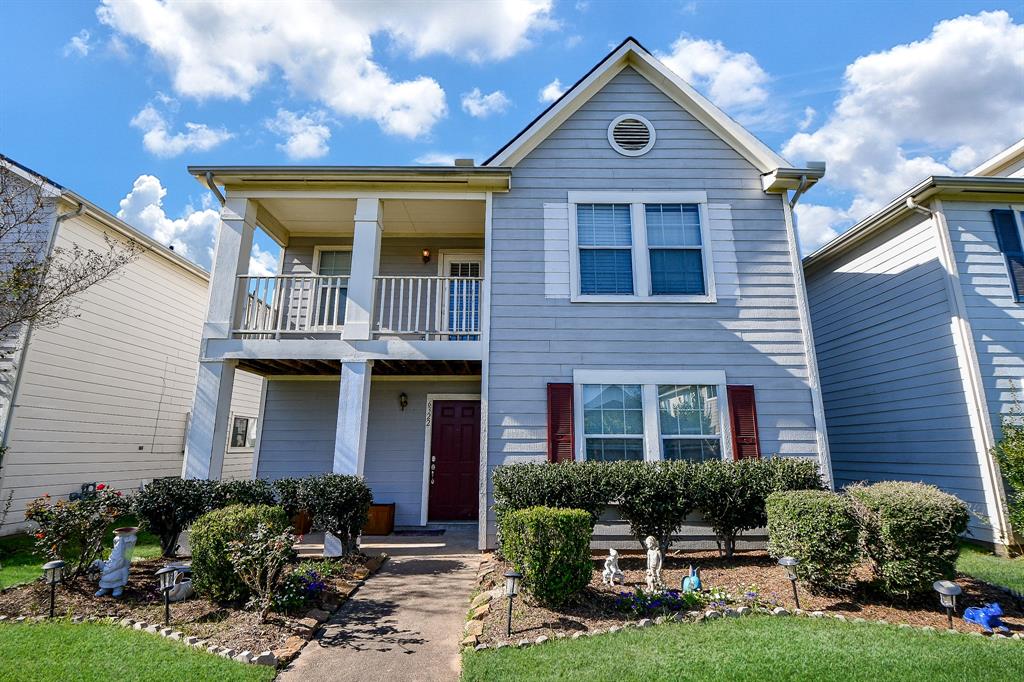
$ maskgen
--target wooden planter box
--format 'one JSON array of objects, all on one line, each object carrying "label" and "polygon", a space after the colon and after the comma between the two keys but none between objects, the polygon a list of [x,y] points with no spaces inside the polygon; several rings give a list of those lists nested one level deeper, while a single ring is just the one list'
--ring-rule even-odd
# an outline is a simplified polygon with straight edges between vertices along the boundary
[{"label": "wooden planter box", "polygon": [[361,532],[365,535],[389,535],[394,531],[395,519],[395,503],[390,503],[386,504],[372,504],[370,508],[368,520]]}]

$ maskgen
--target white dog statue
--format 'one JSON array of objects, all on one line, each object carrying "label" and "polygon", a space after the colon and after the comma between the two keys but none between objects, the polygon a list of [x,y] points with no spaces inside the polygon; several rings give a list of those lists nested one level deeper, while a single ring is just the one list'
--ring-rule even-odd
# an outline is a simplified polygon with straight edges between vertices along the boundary
[{"label": "white dog statue", "polygon": [[647,548],[647,558],[646,581],[648,589],[651,593],[664,587],[661,576],[662,566],[662,556],[657,539],[653,536],[648,536],[644,543]]},{"label": "white dog statue", "polygon": [[602,584],[614,585],[617,579],[623,584],[625,583],[625,575],[620,569],[618,563],[618,552],[614,549],[609,549],[609,555],[604,562],[604,569],[602,573]]},{"label": "white dog statue", "polygon": [[109,594],[116,598],[122,595],[124,586],[128,583],[130,563],[137,540],[138,528],[133,527],[115,528],[115,538],[111,553],[107,561],[96,560],[92,565],[93,569],[99,572],[99,590],[94,594],[98,597]]}]

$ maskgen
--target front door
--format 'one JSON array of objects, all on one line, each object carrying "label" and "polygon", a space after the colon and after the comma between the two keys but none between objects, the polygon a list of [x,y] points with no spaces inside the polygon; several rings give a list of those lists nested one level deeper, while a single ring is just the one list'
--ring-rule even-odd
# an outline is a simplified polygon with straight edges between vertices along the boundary
[{"label": "front door", "polygon": [[480,434],[480,401],[438,400],[433,402],[428,514],[429,521],[476,520],[478,511]]}]

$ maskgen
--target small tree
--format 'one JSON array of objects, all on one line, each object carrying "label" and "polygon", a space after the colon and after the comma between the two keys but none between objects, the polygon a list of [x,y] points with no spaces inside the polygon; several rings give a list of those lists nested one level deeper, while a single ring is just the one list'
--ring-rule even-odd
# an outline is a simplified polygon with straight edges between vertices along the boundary
[{"label": "small tree", "polygon": [[672,534],[678,530],[695,507],[692,485],[695,477],[697,465],[687,461],[665,461],[656,463],[642,462],[619,462],[609,465],[612,469],[612,476],[618,487],[619,513],[629,522],[633,535],[641,545],[647,536],[655,536],[663,553],[669,550]]},{"label": "small tree", "polygon": [[1003,415],[1001,421],[1001,438],[991,451],[998,463],[1009,488],[1007,498],[1008,514],[1012,529],[1008,539],[1012,542],[1016,538],[1017,553],[1024,551],[1024,507],[1024,410],[1011,383],[1011,390],[1013,397],[1013,405],[1008,413]]},{"label": "small tree", "polygon": [[232,565],[236,574],[252,594],[246,607],[258,610],[260,624],[265,621],[267,613],[273,604],[275,595],[283,582],[285,568],[294,555],[295,536],[289,531],[281,532],[267,524],[260,523],[255,530],[243,540],[228,542],[227,551]]},{"label": "small tree", "polygon": [[198,479],[165,478],[154,480],[145,486],[133,497],[133,510],[138,517],[143,528],[157,535],[160,540],[162,555],[166,557],[174,557],[178,546],[178,539],[181,533],[198,518],[211,508],[211,499],[217,482]]}]

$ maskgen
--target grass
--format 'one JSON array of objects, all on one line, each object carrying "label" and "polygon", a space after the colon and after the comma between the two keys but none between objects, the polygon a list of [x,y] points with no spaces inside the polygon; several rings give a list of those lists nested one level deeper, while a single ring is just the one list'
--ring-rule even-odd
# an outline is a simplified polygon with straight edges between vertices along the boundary
[{"label": "grass", "polygon": [[241,664],[153,635],[104,624],[72,624],[66,621],[54,621],[34,624],[0,624],[0,681],[30,680],[34,682],[130,680],[134,681],[199,680],[266,682],[274,678],[275,670],[267,667]]},{"label": "grass", "polygon": [[644,682],[651,680],[802,680],[855,682],[895,678],[906,682],[981,679],[1024,679],[1024,644],[1017,641],[901,629],[891,626],[787,617],[750,617],[710,621],[703,624],[669,624],[643,629],[634,629],[577,640],[556,641],[523,649],[468,651],[463,658],[463,682],[529,680]]},{"label": "grass", "polygon": [[[35,552],[34,539],[30,534],[19,534],[0,538],[0,589],[32,581],[41,576],[41,566],[46,561]],[[147,559],[160,556],[159,538],[149,533],[140,531],[132,559]],[[111,528],[134,524],[135,520],[132,516],[113,524]],[[113,536],[112,531],[107,534],[105,546],[108,550],[112,546]],[[101,558],[106,558],[106,551]]]},{"label": "grass", "polygon": [[972,545],[965,544],[961,546],[961,551],[957,566],[958,571],[991,584],[1013,589],[1024,594],[1024,556],[1012,559],[998,556]]}]

